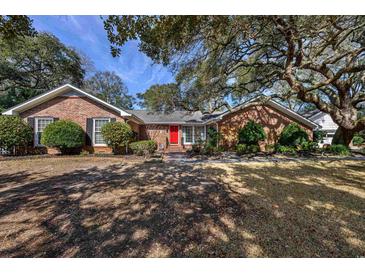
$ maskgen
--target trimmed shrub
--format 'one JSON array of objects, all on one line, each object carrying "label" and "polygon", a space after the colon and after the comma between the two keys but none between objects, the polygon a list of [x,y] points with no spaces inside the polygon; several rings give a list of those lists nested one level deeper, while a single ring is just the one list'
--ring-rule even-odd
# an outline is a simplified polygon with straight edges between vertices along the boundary
[{"label": "trimmed shrub", "polygon": [[237,144],[236,149],[236,154],[240,156],[241,155],[246,154],[247,149],[247,145],[245,144]]},{"label": "trimmed shrub", "polygon": [[236,147],[236,151],[237,155],[241,155],[251,153],[256,153],[260,151],[260,149],[258,145],[254,145],[238,144]]},{"label": "trimmed shrub", "polygon": [[325,150],[326,151],[333,154],[337,155],[346,156],[350,155],[350,153],[349,149],[345,145],[337,144],[335,145],[331,145],[326,147]]},{"label": "trimmed shrub", "polygon": [[213,146],[208,144],[207,142],[202,148],[201,154],[210,156],[215,155],[222,154],[220,153],[224,151],[225,150],[221,147]]},{"label": "trimmed shrub", "polygon": [[254,122],[254,121],[250,120],[243,128],[239,130],[238,137],[238,143],[241,144],[254,145],[258,145],[259,141],[264,141],[266,137],[266,134],[263,128],[260,124]]},{"label": "trimmed shrub", "polygon": [[129,145],[133,152],[134,153],[141,156],[142,155],[149,155],[153,154],[156,150],[157,148],[157,144],[155,141],[151,140],[145,140],[143,141],[139,141],[130,143],[130,145]]},{"label": "trimmed shrub", "polygon": [[352,143],[353,141],[353,145],[358,146],[362,145],[363,143],[364,145],[365,140],[360,134],[356,134],[353,138]]},{"label": "trimmed shrub", "polygon": [[271,144],[267,144],[266,146],[265,144],[265,151],[271,153],[275,151],[275,145]]},{"label": "trimmed shrub", "polygon": [[292,146],[294,147],[300,145],[305,142],[309,141],[308,135],[305,130],[300,127],[297,123],[291,123],[283,129],[279,139],[279,144],[283,146]]},{"label": "trimmed shrub", "polygon": [[83,130],[80,125],[72,121],[66,120],[60,120],[55,122],[48,125],[44,130],[41,137],[41,144],[42,144],[48,147],[56,148],[60,149],[62,154],[72,154],[76,152],[75,149],[82,148],[84,141],[84,134]]},{"label": "trimmed shrub", "polygon": [[119,153],[121,149],[121,148],[125,147],[127,153],[128,149],[128,144],[134,140],[135,138],[135,134],[132,130],[129,124],[122,122],[110,122],[112,123],[107,123],[101,128],[101,132],[104,139],[108,146],[112,147],[114,153]]},{"label": "trimmed shrub", "polygon": [[18,116],[9,116],[5,115],[0,117],[0,148],[4,149],[8,151],[13,154],[16,154],[16,147],[27,147],[32,140],[33,136],[32,128],[27,124]]},{"label": "trimmed shrub", "polygon": [[309,141],[308,142],[304,142],[299,146],[299,150],[307,152],[313,152],[318,150],[319,148],[319,146],[317,142]]},{"label": "trimmed shrub", "polygon": [[289,154],[293,155],[297,153],[297,152],[296,148],[292,146],[288,146],[278,145],[276,148],[276,152],[284,154]]}]

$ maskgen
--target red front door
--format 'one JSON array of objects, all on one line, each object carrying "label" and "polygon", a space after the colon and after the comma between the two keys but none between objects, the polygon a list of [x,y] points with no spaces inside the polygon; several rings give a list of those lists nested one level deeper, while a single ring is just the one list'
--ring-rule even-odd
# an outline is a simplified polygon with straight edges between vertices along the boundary
[{"label": "red front door", "polygon": [[178,126],[170,126],[170,144],[178,144]]}]

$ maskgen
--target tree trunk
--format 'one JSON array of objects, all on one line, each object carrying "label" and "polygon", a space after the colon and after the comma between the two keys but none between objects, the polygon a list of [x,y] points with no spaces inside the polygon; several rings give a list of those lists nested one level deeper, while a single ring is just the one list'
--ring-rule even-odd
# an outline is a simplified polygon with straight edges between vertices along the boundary
[{"label": "tree trunk", "polygon": [[335,133],[334,137],[332,141],[332,144],[340,144],[344,145],[348,147],[352,140],[354,136],[355,132],[354,130],[350,130],[339,126]]}]

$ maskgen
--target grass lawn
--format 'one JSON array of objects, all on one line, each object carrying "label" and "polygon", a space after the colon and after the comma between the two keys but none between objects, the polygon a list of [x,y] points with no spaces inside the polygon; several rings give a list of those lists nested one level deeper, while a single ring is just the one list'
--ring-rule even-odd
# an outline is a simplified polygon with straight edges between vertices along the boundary
[{"label": "grass lawn", "polygon": [[365,256],[365,161],[349,161],[286,163],[211,164],[145,163],[139,160],[128,161],[118,158],[103,158],[62,157],[27,160],[0,161],[0,257],[354,257]]}]

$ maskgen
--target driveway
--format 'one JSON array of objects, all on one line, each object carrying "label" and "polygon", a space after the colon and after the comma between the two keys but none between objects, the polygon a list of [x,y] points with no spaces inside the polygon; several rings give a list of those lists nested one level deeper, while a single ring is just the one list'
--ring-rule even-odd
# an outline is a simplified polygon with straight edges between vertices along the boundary
[{"label": "driveway", "polygon": [[365,256],[365,162],[356,161],[261,163],[192,163],[164,162],[146,163],[142,160],[125,160],[121,158],[62,157],[0,162],[0,257],[356,257]]}]

